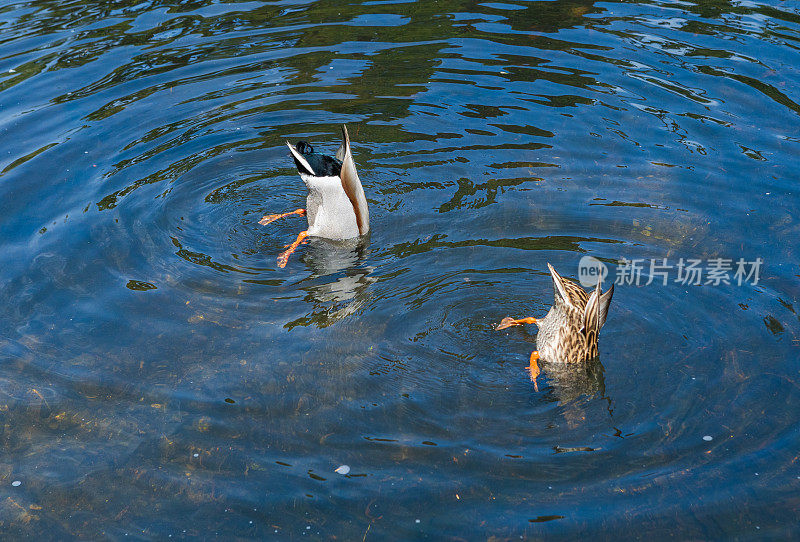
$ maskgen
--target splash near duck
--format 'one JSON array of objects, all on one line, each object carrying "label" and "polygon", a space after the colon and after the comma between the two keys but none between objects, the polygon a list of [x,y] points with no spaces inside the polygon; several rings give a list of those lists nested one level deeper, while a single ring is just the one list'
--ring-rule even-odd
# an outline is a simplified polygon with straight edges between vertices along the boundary
[{"label": "splash near duck", "polygon": [[366,197],[352,155],[350,141],[347,127],[342,125],[343,142],[334,157],[314,152],[313,147],[304,141],[299,141],[296,146],[286,142],[299,174],[309,190],[306,208],[279,214],[267,214],[258,223],[262,225],[267,225],[281,218],[293,215],[306,216],[308,223],[308,229],[298,234],[297,239],[277,258],[278,266],[282,268],[286,266],[289,256],[309,237],[319,237],[332,240],[344,240],[366,235],[369,231],[369,212]]},{"label": "splash near duck", "polygon": [[599,332],[605,322],[614,290],[613,284],[607,292],[602,293],[600,280],[594,290],[588,293],[576,284],[561,277],[548,262],[548,267],[553,280],[554,290],[554,304],[544,318],[529,317],[517,319],[506,316],[495,329],[500,330],[513,326],[534,323],[540,328],[536,339],[537,349],[531,353],[529,371],[535,388],[538,392],[536,379],[540,373],[537,361],[541,359],[547,362],[562,364],[574,364],[587,362],[597,357]]}]

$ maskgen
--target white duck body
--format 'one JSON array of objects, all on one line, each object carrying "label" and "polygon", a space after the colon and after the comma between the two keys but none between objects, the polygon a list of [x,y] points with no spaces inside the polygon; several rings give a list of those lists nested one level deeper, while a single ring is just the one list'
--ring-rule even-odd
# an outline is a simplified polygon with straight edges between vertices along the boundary
[{"label": "white duck body", "polygon": [[341,240],[353,238],[360,236],[354,208],[344,189],[340,178],[332,176],[318,177],[300,173],[300,177],[305,183],[309,191],[306,210],[308,225],[308,235],[326,238],[333,240]]}]

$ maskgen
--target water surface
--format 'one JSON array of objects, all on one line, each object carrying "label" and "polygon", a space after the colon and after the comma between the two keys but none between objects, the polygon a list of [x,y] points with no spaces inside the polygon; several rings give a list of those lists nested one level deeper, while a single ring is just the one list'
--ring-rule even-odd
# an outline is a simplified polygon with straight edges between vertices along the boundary
[{"label": "water surface", "polygon": [[[7,535],[57,539],[275,538],[370,539],[696,538],[798,537],[800,417],[798,285],[800,130],[800,9],[790,1],[332,2],[140,1],[4,2],[0,17],[0,524]],[[492,330],[504,316],[542,316],[553,300],[547,261],[573,280],[583,256],[597,257],[618,272],[620,259],[764,261],[757,281],[694,285],[662,279],[618,286],[601,340],[599,363],[570,375],[544,369],[537,393],[525,370],[536,329]],[[305,225],[298,217],[259,227],[260,216],[304,207],[305,192],[283,142],[304,139],[333,154],[345,122],[371,209],[372,235],[356,249],[313,240],[279,270],[274,258]]]}]

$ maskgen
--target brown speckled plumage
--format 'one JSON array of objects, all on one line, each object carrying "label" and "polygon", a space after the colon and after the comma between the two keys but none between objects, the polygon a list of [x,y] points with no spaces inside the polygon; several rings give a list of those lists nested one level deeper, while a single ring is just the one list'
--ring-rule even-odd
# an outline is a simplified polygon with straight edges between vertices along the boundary
[{"label": "brown speckled plumage", "polygon": [[541,359],[556,364],[571,364],[582,363],[596,358],[598,354],[598,333],[605,321],[614,290],[613,286],[603,295],[599,282],[594,290],[588,293],[574,283],[563,279],[548,262],[553,281],[555,301],[545,318],[504,318],[496,328],[500,330],[512,326],[534,323],[539,326],[537,341],[538,350],[531,354],[529,373],[535,386],[539,370],[537,360]]},{"label": "brown speckled plumage", "polygon": [[553,306],[545,317],[536,321],[538,326],[537,345],[540,357],[547,362],[556,363],[580,363],[596,358],[598,354],[598,334],[606,319],[608,309],[614,290],[613,286],[603,295],[600,284],[589,294],[576,284],[561,277],[548,262],[548,266],[553,280],[555,299]]}]

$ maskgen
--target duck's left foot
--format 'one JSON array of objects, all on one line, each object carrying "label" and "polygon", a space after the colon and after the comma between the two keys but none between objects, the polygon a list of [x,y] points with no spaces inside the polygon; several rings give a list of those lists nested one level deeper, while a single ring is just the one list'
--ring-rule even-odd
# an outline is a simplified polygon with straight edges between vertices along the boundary
[{"label": "duck's left foot", "polygon": [[283,268],[287,265],[289,256],[294,252],[297,248],[308,236],[308,231],[301,231],[296,240],[289,246],[289,248],[278,256],[277,261],[279,267]]},{"label": "duck's left foot", "polygon": [[277,214],[269,214],[264,216],[259,222],[260,225],[267,225],[281,218],[295,214],[299,216],[305,216],[306,212],[305,209],[297,209],[297,210],[285,213]]},{"label": "duck's left foot", "polygon": [[530,361],[528,369],[531,381],[533,382],[535,391],[537,392],[539,391],[537,382],[537,378],[540,374],[540,369],[537,362],[540,357],[538,351],[533,351],[530,357]]},{"label": "duck's left foot", "polygon": [[513,326],[536,323],[538,319],[530,317],[519,319],[515,319],[510,317],[506,317],[496,326],[495,330],[501,330]]}]

